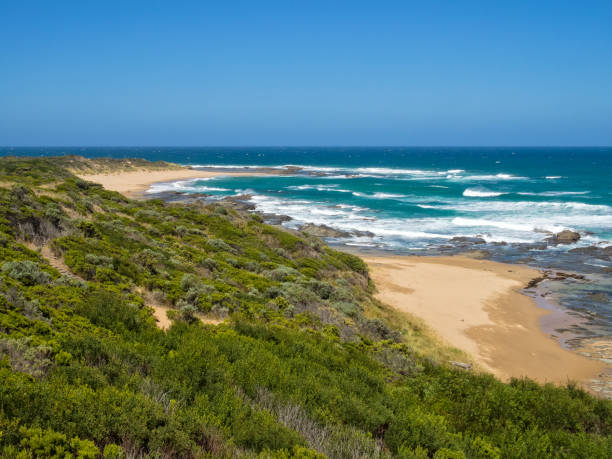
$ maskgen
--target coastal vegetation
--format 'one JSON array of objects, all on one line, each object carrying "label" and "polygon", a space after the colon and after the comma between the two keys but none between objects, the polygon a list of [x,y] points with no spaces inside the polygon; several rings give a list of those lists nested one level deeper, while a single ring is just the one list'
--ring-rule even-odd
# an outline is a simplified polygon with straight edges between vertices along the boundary
[{"label": "coastal vegetation", "polygon": [[[74,171],[109,172],[134,167],[178,167],[135,160],[90,160],[67,158],[0,158],[0,457],[134,458],[139,457],[361,457],[440,458],[563,457],[612,457],[612,403],[593,397],[572,383],[560,388],[523,379],[504,384],[490,375],[451,367],[448,362],[460,358],[458,351],[438,346],[422,324],[400,315],[373,298],[374,286],[365,263],[358,257],[331,249],[317,238],[264,224],[259,215],[236,210],[229,202],[169,203],[159,199],[133,200],[75,176]],[[166,330],[159,328],[153,313],[168,310],[173,324]]]}]

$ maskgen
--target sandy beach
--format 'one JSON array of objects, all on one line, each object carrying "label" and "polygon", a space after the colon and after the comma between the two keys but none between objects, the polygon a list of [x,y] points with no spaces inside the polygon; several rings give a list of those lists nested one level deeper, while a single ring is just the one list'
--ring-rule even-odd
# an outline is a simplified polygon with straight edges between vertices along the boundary
[{"label": "sandy beach", "polygon": [[597,377],[604,369],[604,364],[561,348],[559,343],[540,329],[539,320],[550,312],[538,307],[534,300],[519,292],[530,280],[538,276],[539,272],[530,268],[459,256],[443,257],[364,256],[378,289],[377,298],[393,307],[424,319],[439,336],[451,345],[469,353],[480,367],[493,373],[501,379],[526,376],[541,382],[566,383],[570,380],[584,382]]},{"label": "sandy beach", "polygon": [[131,198],[140,198],[145,191],[154,183],[165,182],[187,179],[208,178],[217,176],[264,175],[268,173],[242,172],[230,172],[198,170],[187,168],[182,169],[160,170],[148,170],[130,171],[114,173],[90,174],[79,174],[79,178],[104,185],[106,189],[119,192]]}]

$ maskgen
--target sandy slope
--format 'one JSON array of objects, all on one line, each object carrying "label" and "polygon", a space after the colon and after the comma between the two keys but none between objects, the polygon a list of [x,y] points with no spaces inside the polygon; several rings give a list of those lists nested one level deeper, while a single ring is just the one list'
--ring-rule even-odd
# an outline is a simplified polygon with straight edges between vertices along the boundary
[{"label": "sandy slope", "polygon": [[364,256],[378,289],[377,298],[394,307],[422,318],[444,339],[452,345],[470,353],[480,365],[505,380],[511,377],[527,376],[542,382],[565,383],[569,380],[586,381],[598,375],[603,370],[603,364],[564,349],[553,339],[542,332],[539,326],[539,319],[548,312],[538,307],[532,299],[518,292],[530,279],[539,276],[537,271],[524,267],[462,257],[402,257],[398,256],[380,257]]}]

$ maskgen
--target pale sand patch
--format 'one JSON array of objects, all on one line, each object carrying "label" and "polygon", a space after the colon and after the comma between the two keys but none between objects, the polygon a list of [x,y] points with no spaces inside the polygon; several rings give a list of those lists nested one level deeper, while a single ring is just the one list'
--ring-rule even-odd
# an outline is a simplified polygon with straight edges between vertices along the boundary
[{"label": "pale sand patch", "polygon": [[153,310],[153,314],[156,320],[156,324],[161,330],[166,330],[170,327],[172,323],[170,319],[168,318],[167,313],[170,309],[169,307],[158,305],[152,305],[150,306]]},{"label": "pale sand patch", "polygon": [[206,171],[184,168],[185,169],[159,170],[126,171],[115,173],[89,174],[76,174],[82,179],[101,184],[105,189],[122,193],[131,198],[139,198],[153,183],[166,182],[188,179],[209,178],[219,176],[257,176],[270,175],[267,173]]},{"label": "pale sand patch", "polygon": [[[168,317],[167,312],[174,309],[161,305],[149,305],[153,310],[153,315],[155,318],[157,323],[156,324],[159,328],[163,330],[167,330],[171,326],[172,322]],[[207,316],[201,313],[196,313],[196,317],[204,324],[214,325],[218,325],[224,322],[224,319],[220,319],[212,317]]]},{"label": "pale sand patch", "polygon": [[363,256],[370,268],[372,277],[378,289],[377,298],[394,307],[422,318],[448,343],[471,354],[479,365],[503,379],[526,376],[541,382],[551,382],[565,384],[568,380],[585,381],[595,377],[603,371],[604,364],[564,349],[553,339],[540,330],[539,319],[550,312],[536,306],[535,301],[519,292],[531,279],[540,276],[538,271],[524,267],[458,256],[448,257],[407,257],[397,256],[381,257]]}]

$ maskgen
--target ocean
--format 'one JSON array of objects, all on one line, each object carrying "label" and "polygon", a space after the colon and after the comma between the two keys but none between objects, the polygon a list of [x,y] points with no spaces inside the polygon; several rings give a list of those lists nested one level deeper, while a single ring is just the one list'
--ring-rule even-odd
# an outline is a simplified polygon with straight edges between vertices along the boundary
[{"label": "ocean", "polygon": [[[488,147],[425,148],[407,147],[291,147],[163,148],[149,147],[127,148],[2,148],[0,155],[42,155],[75,154],[91,157],[141,157],[152,160],[164,160],[206,169],[238,171],[274,168],[282,175],[222,177],[157,184],[148,191],[152,195],[172,192],[205,193],[210,200],[246,194],[259,212],[291,216],[284,226],[296,228],[307,222],[328,226],[347,233],[348,237],[330,238],[329,243],[354,250],[423,255],[456,253],[477,250],[484,256],[495,260],[526,264],[540,268],[581,273],[586,278],[547,282],[548,291],[558,306],[568,311],[576,320],[564,332],[564,343],[569,346],[584,337],[612,336],[612,249],[605,249],[612,246],[612,148]],[[580,232],[580,240],[567,246],[547,243],[551,235],[565,229]]]}]

